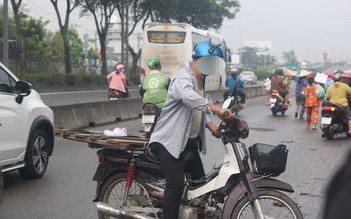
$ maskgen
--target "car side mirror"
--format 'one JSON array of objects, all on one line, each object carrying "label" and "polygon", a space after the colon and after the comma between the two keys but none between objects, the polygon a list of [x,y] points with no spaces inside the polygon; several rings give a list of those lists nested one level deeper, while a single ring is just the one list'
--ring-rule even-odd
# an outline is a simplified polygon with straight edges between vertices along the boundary
[{"label": "car side mirror", "polygon": [[21,104],[23,100],[23,97],[27,96],[31,93],[32,85],[29,83],[25,81],[19,80],[16,84],[16,89],[18,93],[17,97],[16,98],[16,102],[19,104]]}]

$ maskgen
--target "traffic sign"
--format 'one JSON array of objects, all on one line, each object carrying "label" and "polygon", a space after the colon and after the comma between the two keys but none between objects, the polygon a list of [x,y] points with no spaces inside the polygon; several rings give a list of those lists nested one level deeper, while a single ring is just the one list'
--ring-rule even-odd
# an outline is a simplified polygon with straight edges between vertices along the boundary
[{"label": "traffic sign", "polygon": [[285,67],[290,70],[294,71],[298,71],[298,66],[296,65],[290,64],[286,64]]}]

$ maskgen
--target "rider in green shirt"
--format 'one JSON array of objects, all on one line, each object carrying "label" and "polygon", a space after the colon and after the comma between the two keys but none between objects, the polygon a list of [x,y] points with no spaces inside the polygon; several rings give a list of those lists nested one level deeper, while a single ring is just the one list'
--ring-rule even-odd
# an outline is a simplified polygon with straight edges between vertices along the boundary
[{"label": "rider in green shirt", "polygon": [[160,72],[161,68],[161,64],[159,59],[156,57],[151,57],[148,61],[148,66],[151,70],[149,74],[145,77],[141,84],[141,88],[140,93],[143,97],[143,103],[152,103],[154,104],[161,109],[165,103],[165,100],[167,95],[168,87],[170,82],[170,78],[166,75]]}]

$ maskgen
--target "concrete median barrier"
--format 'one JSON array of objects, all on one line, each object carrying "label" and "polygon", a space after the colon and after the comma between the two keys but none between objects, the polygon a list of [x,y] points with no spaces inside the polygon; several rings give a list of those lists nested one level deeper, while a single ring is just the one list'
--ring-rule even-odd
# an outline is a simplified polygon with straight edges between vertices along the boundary
[{"label": "concrete median barrier", "polygon": [[[91,103],[76,104],[60,106],[53,106],[51,107],[54,112],[55,127],[71,129],[76,128],[84,128],[97,125],[101,125],[118,121],[132,119],[140,118],[142,110],[142,99],[138,97],[139,98],[132,98],[113,100],[109,100]],[[243,91],[247,94],[247,98],[251,98],[264,95],[266,94],[262,86],[253,86],[251,87],[245,87]],[[215,103],[219,103],[223,102],[223,90],[218,91],[209,91],[213,102]]]}]

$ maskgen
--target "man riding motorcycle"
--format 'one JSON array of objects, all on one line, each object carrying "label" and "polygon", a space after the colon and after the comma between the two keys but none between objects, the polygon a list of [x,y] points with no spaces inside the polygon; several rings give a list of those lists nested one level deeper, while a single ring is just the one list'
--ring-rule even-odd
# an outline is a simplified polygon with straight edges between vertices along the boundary
[{"label": "man riding motorcycle", "polygon": [[145,77],[141,84],[140,91],[140,93],[143,98],[143,103],[152,103],[154,104],[161,109],[164,105],[167,94],[168,87],[170,82],[170,78],[166,75],[162,73],[161,72],[161,64],[160,60],[156,57],[151,57],[148,61],[148,66],[151,70],[149,74]]},{"label": "man riding motorcycle", "polygon": [[348,136],[350,136],[351,134],[351,110],[348,101],[348,95],[351,96],[351,89],[349,85],[350,81],[351,75],[350,73],[344,73],[340,74],[340,78],[338,78],[338,75],[335,75],[335,80],[336,82],[334,84],[330,85],[326,93],[326,98],[333,102],[342,106],[346,114],[345,115],[348,121]]},{"label": "man riding motorcycle", "polygon": [[[218,60],[222,61],[223,52],[219,45],[212,44],[211,40],[205,40],[196,44],[193,51],[193,60],[187,60],[171,82],[168,92],[165,104],[149,141],[152,152],[158,157],[163,174],[166,180],[166,188],[164,194],[163,218],[172,219],[178,219],[180,203],[184,185],[184,173],[187,172],[191,173],[191,177],[196,180],[201,179],[205,174],[202,162],[198,150],[205,152],[205,126],[213,133],[217,132],[218,127],[209,120],[206,111],[209,110],[221,118],[224,118],[224,112],[228,113],[225,119],[233,118],[233,114],[230,110],[222,109],[207,100],[204,96],[203,86],[206,68],[200,72],[198,68],[204,59],[212,63],[211,66],[216,66]],[[183,158],[190,153],[194,156],[188,163]]]},{"label": "man riding motorcycle", "polygon": [[287,108],[289,104],[288,102],[289,100],[289,90],[284,88],[286,87],[288,83],[288,79],[286,78],[284,81],[283,77],[284,73],[283,69],[280,68],[276,69],[276,70],[274,75],[272,75],[271,82],[271,91],[276,90],[279,94],[281,96],[284,98],[284,107]]},{"label": "man riding motorcycle", "polygon": [[228,96],[234,95],[230,92],[236,92],[233,90],[234,86],[236,86],[237,94],[238,95],[240,96],[240,108],[242,108],[243,109],[245,104],[246,94],[241,90],[244,86],[244,84],[240,78],[238,77],[239,71],[236,69],[234,68],[230,70],[231,75],[227,77],[227,78],[225,81],[225,86],[229,88],[223,93],[224,101],[228,98]]}]

